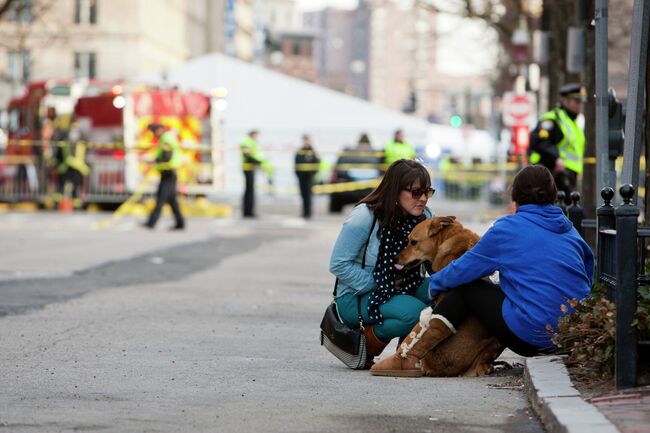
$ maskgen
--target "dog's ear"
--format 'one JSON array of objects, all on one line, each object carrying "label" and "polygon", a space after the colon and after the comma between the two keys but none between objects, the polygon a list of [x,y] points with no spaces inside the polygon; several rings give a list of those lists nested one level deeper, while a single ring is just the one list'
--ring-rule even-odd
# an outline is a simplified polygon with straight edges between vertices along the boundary
[{"label": "dog's ear", "polygon": [[428,237],[432,238],[436,235],[448,225],[449,224],[444,224],[443,220],[444,220],[445,216],[440,218],[435,218],[430,221],[428,225],[428,232],[427,230]]},{"label": "dog's ear", "polygon": [[446,216],[432,219],[428,227],[428,237],[432,238],[445,228],[453,224],[456,219],[456,216]]},{"label": "dog's ear", "polygon": [[444,217],[441,217],[441,218],[440,222],[442,227],[445,227],[451,225],[456,219],[456,217],[454,216],[448,216]]},{"label": "dog's ear", "polygon": [[433,237],[438,233],[439,233],[442,228],[442,226],[436,222],[436,218],[429,221],[427,233],[428,237],[432,238]]}]

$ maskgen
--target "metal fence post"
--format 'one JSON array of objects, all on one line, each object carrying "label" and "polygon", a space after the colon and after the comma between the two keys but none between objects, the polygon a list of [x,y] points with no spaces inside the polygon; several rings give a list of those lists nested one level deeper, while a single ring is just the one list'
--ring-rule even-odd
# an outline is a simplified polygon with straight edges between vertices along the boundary
[{"label": "metal fence post", "polygon": [[638,260],[637,237],[639,208],[632,204],[635,192],[633,186],[629,184],[624,184],[619,190],[624,202],[616,210],[616,253],[617,257],[615,298],[616,302],[616,331],[615,354],[615,380],[617,389],[636,386],[637,366],[637,340],[636,329],[632,324],[637,305],[637,288]]},{"label": "metal fence post", "polygon": [[572,203],[567,209],[567,214],[568,218],[572,223],[574,227],[584,239],[584,232],[582,226],[582,222],[584,218],[584,211],[582,207],[579,203],[580,199],[580,194],[575,191],[571,193],[571,199]]},{"label": "metal fence post", "polygon": [[[616,230],[616,225],[615,210],[611,203],[615,193],[611,187],[606,187],[601,190],[601,196],[604,202],[601,206],[597,208],[596,245],[596,282],[603,282],[603,274],[606,269],[611,271],[615,255],[611,243],[611,235],[606,234],[605,230]],[[606,284],[607,288],[606,293],[607,300],[614,301],[614,294],[611,284]]]}]

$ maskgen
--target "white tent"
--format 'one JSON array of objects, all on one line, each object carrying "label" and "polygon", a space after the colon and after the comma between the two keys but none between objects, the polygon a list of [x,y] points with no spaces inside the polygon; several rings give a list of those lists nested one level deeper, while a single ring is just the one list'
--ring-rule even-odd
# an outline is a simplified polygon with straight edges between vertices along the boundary
[{"label": "white tent", "polygon": [[380,149],[391,139],[395,129],[404,129],[407,140],[420,148],[426,145],[429,124],[423,120],[378,106],[366,101],[217,53],[196,58],[166,73],[165,79],[157,76],[144,77],[140,80],[155,84],[175,85],[184,90],[196,90],[210,94],[213,89],[221,87],[227,89],[227,108],[222,112],[225,147],[225,189],[229,192],[240,191],[242,185],[238,144],[250,129],[260,130],[259,141],[264,151],[274,164],[276,186],[279,191],[293,192],[294,181],[293,166],[293,152],[300,146],[302,134],[309,134],[317,151],[327,160],[333,160],[340,149],[355,145],[361,133],[368,133],[374,148]]},{"label": "white tent", "polygon": [[[242,178],[240,164],[239,144],[248,131],[255,129],[259,130],[259,141],[265,153],[271,160],[275,168],[274,182],[279,193],[294,193],[296,181],[293,171],[293,153],[300,146],[302,134],[309,134],[316,149],[324,160],[333,161],[338,151],[345,147],[354,147],[361,133],[368,133],[374,148],[381,149],[392,137],[396,129],[404,129],[406,140],[423,150],[432,141],[432,137],[453,135],[455,142],[467,139],[468,135],[461,136],[457,130],[444,125],[432,125],[421,119],[375,105],[366,101],[220,54],[216,53],[196,58],[174,69],[167,71],[164,79],[158,75],[139,79],[157,85],[176,86],[183,90],[195,90],[210,94],[216,88],[227,89],[227,108],[220,113],[223,119],[223,134],[226,148],[224,186],[226,192],[239,192],[242,188]],[[464,146],[457,146],[461,152],[468,153]]]}]

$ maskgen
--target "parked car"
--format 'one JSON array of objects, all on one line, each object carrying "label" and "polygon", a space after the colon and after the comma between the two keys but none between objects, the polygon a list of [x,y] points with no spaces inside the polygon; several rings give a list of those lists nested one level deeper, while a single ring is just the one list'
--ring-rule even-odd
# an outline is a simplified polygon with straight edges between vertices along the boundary
[{"label": "parked car", "polygon": [[[383,166],[384,156],[383,152],[372,149],[365,149],[353,148],[351,149],[344,149],[338,156],[337,161],[333,169],[331,179],[332,184],[358,182],[373,180],[380,178],[383,173]],[[331,192],[330,196],[329,211],[333,213],[340,213],[345,205],[357,203],[369,193],[373,190],[373,187],[361,188],[351,183],[348,189],[347,185],[342,191]]]}]

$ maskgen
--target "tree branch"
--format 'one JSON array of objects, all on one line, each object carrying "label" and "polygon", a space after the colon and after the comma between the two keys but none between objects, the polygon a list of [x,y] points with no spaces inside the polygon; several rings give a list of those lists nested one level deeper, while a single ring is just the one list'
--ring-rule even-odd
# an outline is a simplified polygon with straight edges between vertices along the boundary
[{"label": "tree branch", "polygon": [[9,10],[12,5],[12,4],[16,2],[16,0],[5,0],[4,2],[0,4],[0,18]]}]

